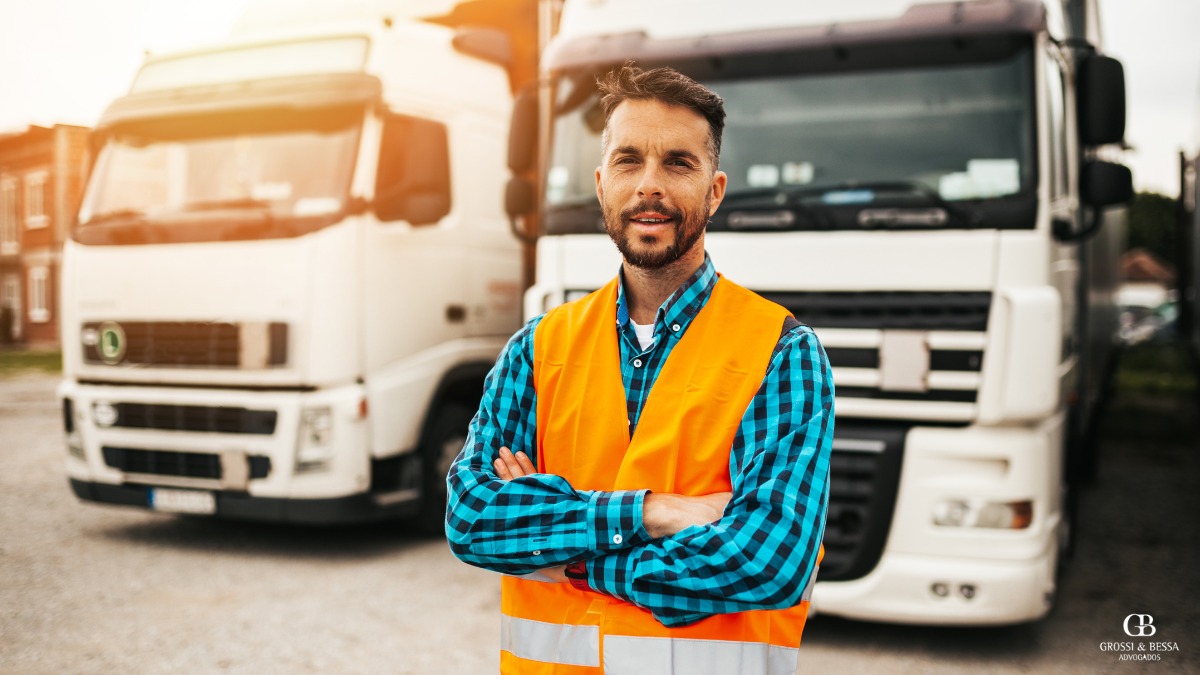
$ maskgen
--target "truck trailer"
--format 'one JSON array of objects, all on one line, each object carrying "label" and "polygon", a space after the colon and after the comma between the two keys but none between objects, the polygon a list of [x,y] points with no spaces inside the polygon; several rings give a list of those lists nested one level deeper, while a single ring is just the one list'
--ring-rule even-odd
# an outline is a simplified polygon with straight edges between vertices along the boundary
[{"label": "truck trailer", "polygon": [[1117,317],[1113,301],[1130,171],[1115,161],[1124,132],[1124,80],[1120,63],[1102,55],[1095,3],[1069,0],[820,3],[702,0],[567,0],[542,60],[540,85],[517,100],[510,137],[508,211],[538,233],[536,281],[524,298],[527,318],[597,289],[617,272],[621,258],[605,233],[594,183],[604,119],[594,84],[598,75],[631,60],[643,68],[672,66],[722,95],[727,116],[719,168],[729,174],[725,200],[709,225],[706,246],[719,272],[785,307],[816,331],[833,365],[837,416],[824,551],[812,611],[865,620],[928,624],[1009,624],[1036,620],[1050,611],[1058,570],[1069,549],[1074,495],[1089,465],[1089,427],[1115,340]]}]

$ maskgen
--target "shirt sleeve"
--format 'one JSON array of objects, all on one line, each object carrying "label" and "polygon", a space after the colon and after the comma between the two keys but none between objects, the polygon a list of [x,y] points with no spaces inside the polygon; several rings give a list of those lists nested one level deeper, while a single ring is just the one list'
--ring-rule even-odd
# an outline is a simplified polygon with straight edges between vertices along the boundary
[{"label": "shirt sleeve", "polygon": [[491,467],[501,446],[524,452],[536,463],[536,394],[533,383],[533,336],[540,317],[529,321],[509,342],[485,382],[480,408],[471,422],[465,446],[449,471],[446,534],[452,552],[466,563],[506,574],[526,574],[542,568],[574,562],[651,541],[642,524],[642,507],[646,491],[576,491],[562,476],[540,473],[503,482]]},{"label": "shirt sleeve", "polygon": [[691,527],[641,546],[596,557],[587,563],[590,587],[644,607],[666,626],[685,625],[717,614],[759,609],[776,609],[797,605],[816,570],[828,499],[829,463],[834,427],[834,395],[831,371],[824,351],[810,328],[800,325],[782,336],[763,382],[744,415],[730,455],[733,496],[722,518],[714,524]]}]

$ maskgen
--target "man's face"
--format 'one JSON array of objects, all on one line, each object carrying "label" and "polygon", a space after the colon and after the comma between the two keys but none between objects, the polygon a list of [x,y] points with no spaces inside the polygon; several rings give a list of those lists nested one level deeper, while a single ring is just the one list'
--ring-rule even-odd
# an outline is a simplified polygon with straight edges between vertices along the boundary
[{"label": "man's face", "polygon": [[637,267],[655,270],[674,262],[690,252],[701,239],[708,219],[716,210],[724,195],[726,175],[715,170],[709,154],[709,125],[701,114],[691,109],[650,100],[626,100],[613,111],[606,128],[606,143],[601,165],[596,172],[597,192],[603,211],[606,229],[627,263]]}]

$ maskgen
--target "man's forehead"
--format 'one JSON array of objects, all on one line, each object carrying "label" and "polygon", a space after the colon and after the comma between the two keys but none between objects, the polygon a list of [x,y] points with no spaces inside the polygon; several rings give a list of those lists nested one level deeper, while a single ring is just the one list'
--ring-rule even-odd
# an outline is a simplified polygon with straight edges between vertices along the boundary
[{"label": "man's forehead", "polygon": [[697,111],[686,106],[670,104],[651,99],[632,99],[621,102],[614,110],[608,122],[609,147],[621,147],[631,141],[694,145],[698,148],[703,148],[707,145],[710,132],[708,123],[704,116]]}]

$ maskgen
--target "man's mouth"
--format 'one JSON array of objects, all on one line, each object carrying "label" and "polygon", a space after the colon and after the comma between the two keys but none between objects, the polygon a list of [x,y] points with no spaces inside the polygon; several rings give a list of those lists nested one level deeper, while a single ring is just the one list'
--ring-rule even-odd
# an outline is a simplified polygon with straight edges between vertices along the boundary
[{"label": "man's mouth", "polygon": [[674,219],[669,216],[658,212],[651,213],[644,213],[633,214],[628,221],[645,225],[658,225],[670,222]]}]

